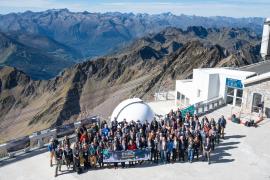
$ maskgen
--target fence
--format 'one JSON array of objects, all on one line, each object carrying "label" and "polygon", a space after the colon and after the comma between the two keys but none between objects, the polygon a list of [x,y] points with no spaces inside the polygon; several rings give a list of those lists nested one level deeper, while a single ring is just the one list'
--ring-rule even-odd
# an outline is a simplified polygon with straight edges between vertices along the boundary
[{"label": "fence", "polygon": [[219,98],[212,99],[207,101],[203,101],[195,104],[194,107],[195,105],[195,114],[199,116],[209,113],[225,105],[225,101],[224,101],[223,97],[219,97]]},{"label": "fence", "polygon": [[93,123],[100,123],[100,117],[98,116],[91,116],[93,117],[86,118],[76,122],[64,125],[59,126],[52,129],[47,129],[32,133],[32,135],[28,136],[21,137],[16,139],[14,139],[3,144],[0,144],[0,159],[6,158],[10,158],[14,157],[19,154],[26,153],[36,149],[43,148],[49,141],[52,137],[54,137],[61,138],[67,135],[74,139],[75,135],[75,129],[82,125],[86,125],[85,126],[89,125]]}]

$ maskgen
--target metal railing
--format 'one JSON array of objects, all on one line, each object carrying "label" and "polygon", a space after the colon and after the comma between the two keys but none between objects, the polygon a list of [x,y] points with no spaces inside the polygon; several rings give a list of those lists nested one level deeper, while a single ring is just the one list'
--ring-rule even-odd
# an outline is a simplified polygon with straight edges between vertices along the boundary
[{"label": "metal railing", "polygon": [[215,98],[210,100],[204,101],[197,103],[193,106],[195,106],[195,114],[199,116],[201,116],[211,112],[219,108],[224,106],[225,104],[224,98],[222,97],[217,97],[219,98]]},{"label": "metal railing", "polygon": [[175,98],[174,91],[166,91],[162,92],[158,92],[154,94],[155,100],[156,101],[161,101],[170,100],[174,100]]},{"label": "metal railing", "polygon": [[75,137],[75,130],[82,125],[86,126],[95,123],[99,123],[100,126],[101,118],[98,116],[91,116],[93,117],[86,118],[76,122],[64,125],[59,126],[54,128],[46,129],[32,133],[32,135],[28,136],[26,136],[11,140],[3,144],[0,144],[0,161],[9,158],[13,158],[18,155],[19,155],[33,151],[37,149],[44,148],[49,142],[51,138],[55,138],[56,137],[61,139],[63,136]]}]

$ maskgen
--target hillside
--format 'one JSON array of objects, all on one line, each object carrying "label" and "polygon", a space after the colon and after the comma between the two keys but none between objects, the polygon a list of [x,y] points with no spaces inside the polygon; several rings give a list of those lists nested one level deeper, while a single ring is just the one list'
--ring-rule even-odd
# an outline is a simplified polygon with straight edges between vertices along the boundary
[{"label": "hillside", "polygon": [[153,94],[161,87],[168,89],[174,88],[174,79],[183,79],[191,77],[193,68],[201,68],[227,66],[240,66],[260,61],[258,47],[260,38],[254,33],[246,29],[224,28],[219,29],[213,28],[191,27],[186,30],[174,28],[168,28],[160,32],[137,40],[128,47],[117,53],[81,63],[66,69],[58,76],[52,79],[35,81],[23,72],[11,67],[4,67],[0,69],[0,135],[4,140],[30,133],[34,131],[71,122],[86,116],[93,115],[100,115],[106,118],[110,115],[114,107],[122,100],[134,96],[149,100],[153,99]]},{"label": "hillside", "polygon": [[[219,17],[206,17],[182,15],[178,16],[170,13],[166,13],[153,15],[147,14],[119,13],[101,13],[79,12],[72,12],[67,9],[52,9],[47,11],[37,12],[27,11],[23,13],[12,13],[4,15],[0,15],[0,31],[25,46],[36,49],[41,52],[46,56],[53,57],[51,61],[58,60],[61,65],[62,61],[81,62],[91,58],[95,58],[116,52],[124,48],[135,40],[145,36],[150,33],[154,34],[168,27],[173,27],[190,30],[188,27],[193,26],[201,26],[207,28],[217,29],[224,28],[243,28],[250,29],[257,34],[261,35],[264,18],[241,18]],[[37,67],[37,72],[27,71],[25,66],[15,66],[22,70],[35,79],[48,79],[54,76],[66,66],[62,66],[62,68],[52,73],[50,68],[44,68],[41,70]],[[34,56],[28,56],[28,61],[37,61],[38,58]],[[176,44],[171,47],[170,51],[173,51],[178,45]],[[4,65],[15,65],[9,63]],[[37,66],[33,65],[33,70]],[[44,73],[36,75],[40,72]]]},{"label": "hillside", "polygon": [[[59,57],[53,54],[46,52],[44,47],[37,48],[37,46],[32,43],[34,45],[31,47],[17,41],[3,33],[0,32],[0,65],[6,65],[10,66],[15,67],[22,70],[29,75],[34,79],[48,79],[54,77],[65,68],[69,67],[75,63],[65,58]],[[28,44],[31,44],[29,40],[26,41],[22,39],[21,41]],[[42,46],[39,40],[34,44],[39,44]],[[52,47],[50,43],[48,46]]]}]

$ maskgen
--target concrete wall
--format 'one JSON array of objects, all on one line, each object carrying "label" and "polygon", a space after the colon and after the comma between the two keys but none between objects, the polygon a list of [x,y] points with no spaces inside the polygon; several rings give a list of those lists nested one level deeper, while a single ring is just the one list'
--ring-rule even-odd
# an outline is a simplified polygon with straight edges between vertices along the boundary
[{"label": "concrete wall", "polygon": [[262,81],[255,84],[246,85],[243,92],[243,98],[242,111],[246,113],[251,113],[253,97],[254,92],[255,93],[259,93],[262,95],[262,99],[264,102],[264,107],[266,108],[270,108],[270,80],[266,80],[268,81]]},{"label": "concrete wall", "polygon": [[211,99],[219,97],[220,85],[220,81],[219,74],[211,74],[209,77],[208,93],[208,98],[206,99]]},{"label": "concrete wall", "polygon": [[[193,83],[194,89],[192,101],[194,103],[207,100],[208,98],[209,78],[209,74],[204,71],[203,71],[199,69],[194,69],[193,72]],[[198,90],[200,90],[200,95],[198,98]]]},{"label": "concrete wall", "polygon": [[270,20],[269,22],[265,22],[263,29],[262,41],[261,45],[261,49],[260,51],[261,55],[265,60],[266,58],[267,57],[265,56],[270,55],[270,43],[269,39],[270,33]]}]

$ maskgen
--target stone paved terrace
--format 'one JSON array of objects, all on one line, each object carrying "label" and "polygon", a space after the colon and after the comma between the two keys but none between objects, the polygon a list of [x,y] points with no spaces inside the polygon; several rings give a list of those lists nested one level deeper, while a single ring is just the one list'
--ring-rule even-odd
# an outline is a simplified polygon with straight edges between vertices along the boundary
[{"label": "stone paved terrace", "polygon": [[[66,171],[66,167],[63,167],[63,173],[56,178],[54,178],[54,168],[49,167],[49,156],[47,152],[2,166],[0,166],[0,180],[47,180],[51,179],[76,180],[87,180],[91,179],[100,180],[108,179],[113,180],[137,180],[152,179],[159,180],[167,179],[171,180],[176,179],[183,179],[190,180],[194,179],[207,180],[215,179],[224,180],[250,180],[270,180],[270,173],[269,169],[270,165],[270,136],[270,120],[266,118],[257,128],[251,127],[250,128],[230,122],[229,121],[226,130],[226,137],[217,148],[212,155],[212,163],[210,166],[205,162],[181,163],[158,165],[144,164],[134,168],[118,169],[104,169],[90,170],[80,175]],[[208,117],[219,117],[223,113],[227,112],[231,108],[226,106],[208,115]]]}]

